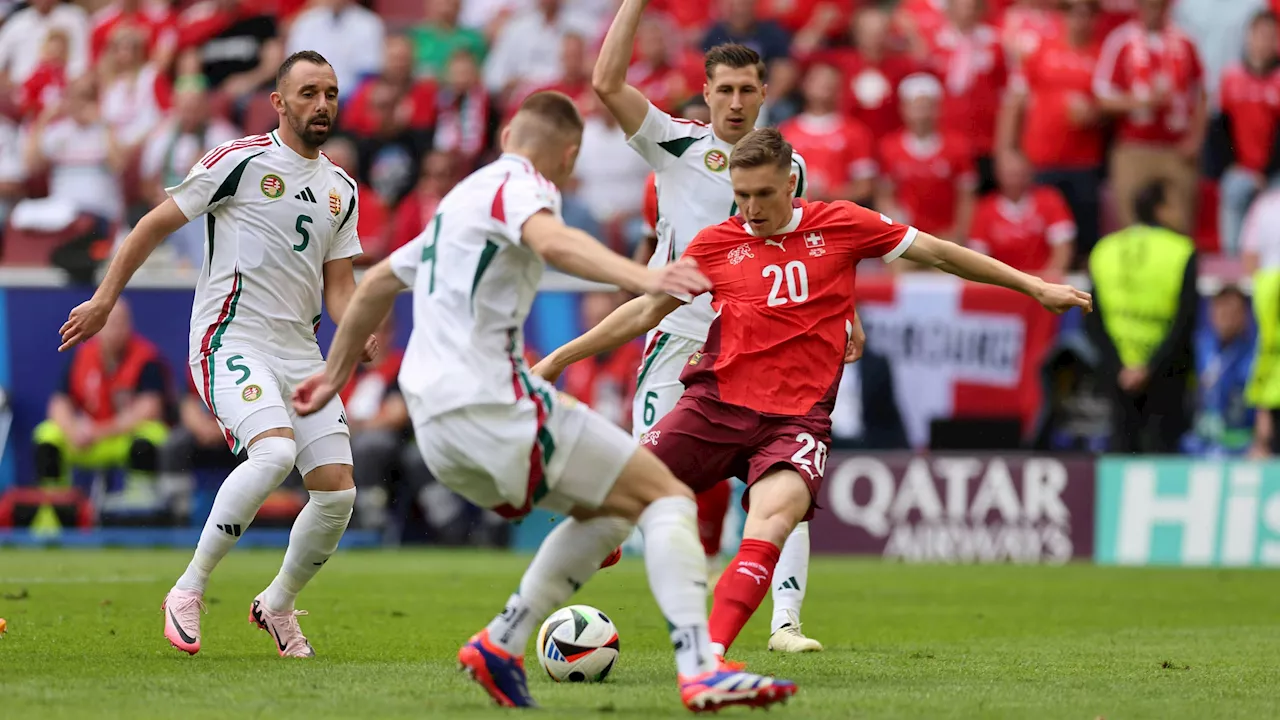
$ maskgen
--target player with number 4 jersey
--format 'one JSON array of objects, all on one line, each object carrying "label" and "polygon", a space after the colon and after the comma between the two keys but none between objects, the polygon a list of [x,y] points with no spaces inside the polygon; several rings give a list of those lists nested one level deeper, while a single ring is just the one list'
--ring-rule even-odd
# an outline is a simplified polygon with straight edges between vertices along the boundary
[{"label": "player with number 4 jersey", "polygon": [[[755,130],[736,145],[728,163],[741,215],[700,232],[685,252],[712,281],[711,302],[716,314],[704,347],[687,361],[681,378],[687,389],[676,406],[641,441],[697,492],[729,475],[745,478],[747,517],[740,549],[717,583],[710,623],[712,650],[723,655],[769,590],[781,548],[796,525],[812,515],[823,478],[831,424],[830,415],[844,365],[845,346],[852,332],[856,264],[867,257],[889,262],[902,257],[971,279],[1001,285],[1030,295],[1054,312],[1092,304],[1088,295],[1067,286],[1052,285],[979,254],[921,232],[849,202],[799,204],[791,199],[790,146],[775,129]],[[569,363],[622,344],[644,333],[692,297],[652,297],[633,299],[580,338],[549,354],[533,371],[553,381]]]}]

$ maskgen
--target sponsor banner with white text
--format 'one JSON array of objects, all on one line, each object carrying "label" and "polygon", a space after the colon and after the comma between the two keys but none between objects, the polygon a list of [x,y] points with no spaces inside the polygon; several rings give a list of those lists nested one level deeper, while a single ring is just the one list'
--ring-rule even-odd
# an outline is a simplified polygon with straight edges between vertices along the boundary
[{"label": "sponsor banner with white text", "polygon": [[811,524],[811,544],[814,553],[869,554],[911,562],[997,563],[1005,562],[1058,564],[1093,556],[1094,464],[1092,458],[1030,455],[859,455],[835,451],[828,460],[819,509]]}]

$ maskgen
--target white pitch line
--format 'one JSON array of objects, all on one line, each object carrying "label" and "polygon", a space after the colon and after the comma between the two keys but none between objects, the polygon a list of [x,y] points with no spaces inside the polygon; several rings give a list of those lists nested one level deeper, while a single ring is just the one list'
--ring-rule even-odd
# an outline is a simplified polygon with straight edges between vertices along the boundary
[{"label": "white pitch line", "polygon": [[48,584],[137,584],[157,582],[159,578],[151,576],[122,576],[88,577],[0,577],[0,585],[7,585],[12,584],[16,585],[29,584],[33,585]]}]

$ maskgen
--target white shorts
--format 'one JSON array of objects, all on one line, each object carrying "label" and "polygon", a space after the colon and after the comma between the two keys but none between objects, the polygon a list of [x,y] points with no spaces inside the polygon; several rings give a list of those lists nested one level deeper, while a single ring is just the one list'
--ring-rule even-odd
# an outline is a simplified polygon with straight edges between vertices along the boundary
[{"label": "white shorts", "polygon": [[651,429],[664,416],[673,409],[685,390],[680,377],[692,354],[701,350],[704,343],[655,330],[646,339],[646,352],[638,373],[637,388],[633,403],[633,436],[638,439]]},{"label": "white shorts", "polygon": [[[324,361],[319,359],[282,359],[249,349],[225,346],[190,366],[193,380],[203,400],[217,419],[233,452],[238,454],[250,440],[265,431],[289,427],[293,432],[298,452],[298,469],[304,476],[320,464],[350,464],[350,433],[341,399],[337,397],[319,411],[307,417],[300,417],[294,412],[291,400],[294,387],[304,379],[324,369]],[[308,448],[318,440],[333,435],[342,435],[346,453],[327,451],[331,457],[309,459]]]},{"label": "white shorts", "polygon": [[[597,508],[602,505],[627,462],[638,448],[632,437],[599,414],[570,397],[556,394],[552,387],[534,385],[534,395],[520,398],[515,405],[475,405],[456,409],[415,424],[416,438],[428,468],[439,481],[473,503],[511,519],[522,517],[536,507],[565,515],[574,507]],[[413,399],[406,397],[411,416],[420,414]]]}]

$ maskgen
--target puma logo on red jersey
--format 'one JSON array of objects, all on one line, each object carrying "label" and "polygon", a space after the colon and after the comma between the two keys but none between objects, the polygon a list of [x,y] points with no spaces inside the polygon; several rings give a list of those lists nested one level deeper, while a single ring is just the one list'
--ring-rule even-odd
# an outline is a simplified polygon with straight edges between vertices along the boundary
[{"label": "puma logo on red jersey", "polygon": [[774,246],[780,249],[784,252],[786,250],[784,246],[785,236],[781,238],[776,240],[772,238],[765,238],[765,246]]}]

